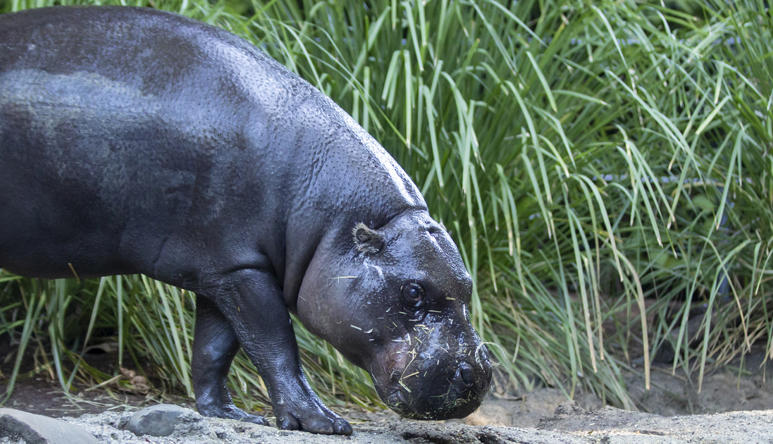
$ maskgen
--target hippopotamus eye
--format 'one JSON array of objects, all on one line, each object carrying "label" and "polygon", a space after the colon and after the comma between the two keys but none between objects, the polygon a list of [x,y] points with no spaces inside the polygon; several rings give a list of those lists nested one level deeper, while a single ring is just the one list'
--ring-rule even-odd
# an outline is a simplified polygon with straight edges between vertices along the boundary
[{"label": "hippopotamus eye", "polygon": [[403,286],[401,290],[403,302],[408,306],[416,308],[420,306],[423,301],[425,292],[421,285],[413,282]]}]

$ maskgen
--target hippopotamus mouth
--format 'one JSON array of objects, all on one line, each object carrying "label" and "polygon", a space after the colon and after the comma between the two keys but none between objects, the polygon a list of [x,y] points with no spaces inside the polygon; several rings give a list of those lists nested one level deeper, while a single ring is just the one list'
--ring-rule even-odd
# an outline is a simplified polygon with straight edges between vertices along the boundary
[{"label": "hippopotamus mouth", "polygon": [[476,334],[470,328],[473,337],[469,346],[465,345],[461,352],[450,353],[442,347],[433,347],[417,354],[404,349],[391,351],[392,356],[408,355],[406,360],[392,359],[392,364],[387,383],[382,383],[384,378],[371,371],[378,393],[387,406],[404,417],[416,419],[435,420],[465,417],[474,411],[480,404],[487,392],[491,381],[491,367],[485,346],[480,343]]},{"label": "hippopotamus mouth", "polygon": [[398,383],[386,397],[385,401],[390,408],[402,416],[414,419],[435,420],[465,417],[474,411],[480,404],[487,391],[490,379],[490,370],[485,372],[480,376],[475,376],[471,365],[463,361],[455,371],[451,379],[434,383],[430,380],[423,380],[417,392],[415,384],[413,389]]}]

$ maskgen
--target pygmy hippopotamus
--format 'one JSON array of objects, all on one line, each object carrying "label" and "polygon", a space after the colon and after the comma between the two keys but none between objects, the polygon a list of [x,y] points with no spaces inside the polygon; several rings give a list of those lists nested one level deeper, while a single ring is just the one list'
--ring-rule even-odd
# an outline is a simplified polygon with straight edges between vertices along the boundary
[{"label": "pygmy hippopotamus", "polygon": [[0,15],[0,266],[20,275],[50,278],[141,273],[197,294],[196,320],[192,372],[197,408],[205,415],[265,423],[264,419],[236,408],[226,388],[226,376],[235,353],[241,345],[266,383],[279,428],[350,435],[352,426],[322,403],[309,386],[301,368],[290,313],[357,365],[367,370],[384,402],[404,417],[434,419],[466,416],[480,404],[492,377],[485,347],[468,320],[471,279],[450,236],[430,215],[417,187],[389,154],[337,105],[319,91],[244,40],[225,31],[174,14],[146,8],[100,7],[56,7]]}]

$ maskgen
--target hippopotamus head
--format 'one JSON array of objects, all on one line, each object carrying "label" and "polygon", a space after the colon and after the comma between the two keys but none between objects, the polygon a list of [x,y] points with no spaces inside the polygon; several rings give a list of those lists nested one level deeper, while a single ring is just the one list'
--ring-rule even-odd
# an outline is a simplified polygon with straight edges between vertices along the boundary
[{"label": "hippopotamus head", "polygon": [[441,419],[465,416],[477,408],[488,389],[491,378],[491,367],[485,346],[470,324],[468,307],[472,290],[472,281],[449,234],[424,211],[408,211],[392,219],[385,226],[374,228],[360,222],[350,229],[347,239],[334,241],[348,244],[318,248],[303,280],[297,304],[298,315],[309,329],[327,340],[350,360],[370,373],[379,395],[388,406],[403,416],[420,419]]}]

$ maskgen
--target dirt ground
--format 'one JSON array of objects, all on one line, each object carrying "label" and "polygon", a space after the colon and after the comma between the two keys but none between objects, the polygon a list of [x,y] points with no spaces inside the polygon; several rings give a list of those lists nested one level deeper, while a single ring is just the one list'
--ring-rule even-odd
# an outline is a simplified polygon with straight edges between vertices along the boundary
[{"label": "dirt ground", "polygon": [[[123,428],[134,410],[163,401],[137,395],[109,392],[99,388],[68,399],[55,385],[42,381],[25,381],[20,384],[6,407],[57,417],[86,428],[102,442],[141,443],[240,443],[245,442],[284,443],[291,442],[325,443],[338,442],[363,443],[493,443],[524,442],[529,443],[650,442],[773,442],[773,384],[766,380],[766,374],[773,366],[756,364],[757,371],[740,373],[731,366],[707,376],[700,394],[686,379],[671,375],[670,368],[655,368],[653,372],[653,389],[647,392],[634,378],[629,382],[636,401],[646,412],[627,411],[603,406],[597,398],[585,394],[570,402],[558,389],[544,388],[518,396],[488,398],[479,410],[463,420],[441,421],[414,421],[402,419],[391,412],[338,411],[353,423],[355,434],[351,437],[329,437],[289,431],[226,420],[203,418],[193,411],[177,427],[174,434],[167,437],[137,436]],[[190,407],[190,402],[178,399],[171,402]],[[12,442],[0,438],[0,444]]]},{"label": "dirt ground", "polygon": [[[463,421],[437,421],[423,422],[400,419],[391,412],[370,413],[353,411],[341,412],[352,422],[355,431],[353,437],[334,437],[287,431],[228,420],[204,418],[192,411],[179,422],[172,435],[165,437],[138,436],[125,429],[133,408],[125,405],[117,405],[111,410],[62,419],[85,428],[101,442],[128,443],[255,443],[329,443],[338,442],[363,443],[510,443],[589,443],[736,442],[753,443],[773,442],[773,410],[759,410],[697,415],[665,416],[646,413],[625,411],[608,407],[586,408],[575,402],[571,402],[548,389],[535,392],[521,400],[488,400],[480,411]],[[510,422],[516,425],[495,425]],[[557,406],[549,413],[550,409],[557,401]],[[0,444],[10,442],[0,438]]]},{"label": "dirt ground", "polygon": [[[571,400],[555,388],[541,388],[529,393],[491,395],[477,411],[463,420],[439,421],[414,421],[402,419],[392,412],[338,411],[352,423],[355,433],[349,438],[312,435],[226,420],[204,418],[192,411],[175,429],[175,433],[167,437],[137,436],[124,429],[129,417],[136,409],[164,402],[192,408],[190,401],[180,398],[164,399],[106,390],[105,387],[83,392],[75,397],[66,397],[56,384],[42,380],[21,380],[5,407],[60,418],[88,429],[101,442],[143,443],[292,442],[326,443],[335,442],[368,443],[486,443],[525,442],[530,443],[627,442],[773,442],[773,383],[766,377],[773,374],[773,364],[763,361],[763,352],[746,356],[742,372],[738,361],[706,376],[700,393],[692,380],[671,373],[671,366],[654,366],[652,372],[652,390],[646,391],[641,377],[631,376],[627,382],[633,398],[641,411],[626,411],[602,405],[602,401],[591,395],[580,395]],[[0,444],[12,442],[0,437]],[[0,376],[0,392],[5,390]]]}]

